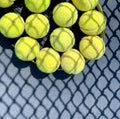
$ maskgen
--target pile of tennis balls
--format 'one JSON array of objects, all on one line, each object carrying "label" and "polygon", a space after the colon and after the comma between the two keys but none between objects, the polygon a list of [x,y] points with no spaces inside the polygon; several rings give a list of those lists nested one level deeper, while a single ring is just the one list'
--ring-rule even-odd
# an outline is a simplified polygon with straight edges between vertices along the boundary
[{"label": "pile of tennis balls", "polygon": [[[14,46],[16,57],[23,61],[34,61],[39,70],[45,73],[52,73],[59,69],[63,70],[69,74],[77,74],[84,70],[86,60],[95,60],[100,59],[104,55],[105,51],[105,44],[103,40],[99,35],[105,30],[106,26],[106,20],[104,14],[95,9],[99,2],[98,0],[72,0],[71,2],[67,1],[59,0],[59,3],[55,5],[52,11],[52,18],[57,27],[50,33],[50,29],[52,25],[49,20],[49,19],[44,13],[51,5],[52,0],[24,0],[25,7],[32,13],[25,20],[20,14],[13,12],[9,12],[3,15],[0,19],[0,30],[1,34],[7,38],[18,38]],[[0,7],[4,10],[14,4],[15,0],[0,0]],[[72,28],[76,23],[80,28],[75,30],[79,31],[81,36],[81,31],[84,35],[85,36],[79,39],[76,39],[74,32],[73,33]],[[39,40],[47,36],[51,46],[41,48]],[[74,48],[76,41],[79,41],[79,48]],[[24,32],[28,35],[22,36]],[[78,14],[81,13],[81,15]]]}]

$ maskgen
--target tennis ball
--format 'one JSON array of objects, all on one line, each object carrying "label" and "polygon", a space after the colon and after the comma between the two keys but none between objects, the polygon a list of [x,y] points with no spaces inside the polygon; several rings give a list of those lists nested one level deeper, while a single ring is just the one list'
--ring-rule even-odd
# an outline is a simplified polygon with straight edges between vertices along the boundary
[{"label": "tennis ball", "polygon": [[7,8],[13,5],[15,0],[0,0],[0,8]]},{"label": "tennis ball", "polygon": [[85,58],[89,60],[96,60],[101,58],[105,52],[105,44],[103,40],[103,39],[98,36],[86,36],[82,38],[79,44],[79,47],[80,51]]},{"label": "tennis ball", "polygon": [[101,32],[105,30],[106,25],[106,21],[104,15],[98,11],[94,10],[89,10],[91,11],[88,11],[84,13],[83,13],[79,19],[79,25],[82,32],[88,35],[97,35],[101,33]]},{"label": "tennis ball", "polygon": [[24,31],[24,21],[22,17],[18,14],[17,13],[9,12],[11,13],[7,13],[2,16],[0,20],[0,30],[3,35],[8,38],[16,38],[20,36]]},{"label": "tennis ball", "polygon": [[85,59],[84,58],[78,50],[74,49],[70,49],[68,50],[62,54],[61,59],[61,66],[64,71],[69,74],[78,74],[79,73],[84,69],[85,65]]},{"label": "tennis ball", "polygon": [[45,73],[53,73],[54,72],[59,68],[60,64],[60,57],[59,53],[55,51],[55,50],[51,48],[46,47],[42,49],[41,49],[38,54],[36,60],[36,64],[39,70]]},{"label": "tennis ball", "polygon": [[26,36],[24,37],[22,37],[19,39],[18,40],[15,44],[15,53],[18,58],[23,61],[33,61],[31,60],[35,59],[35,56],[36,58],[38,51],[39,53],[40,47],[40,46],[38,42],[34,39],[30,37]]},{"label": "tennis ball", "polygon": [[93,9],[97,6],[98,2],[98,0],[72,0],[73,4],[75,5],[78,10],[83,11],[87,11]]},{"label": "tennis ball", "polygon": [[75,38],[73,33],[70,29],[66,28],[62,28],[60,27],[55,29],[54,29],[50,36],[50,43],[52,47],[56,50],[60,52],[63,52],[67,50],[72,48],[74,46],[75,42]]},{"label": "tennis ball", "polygon": [[36,39],[38,38],[42,38],[42,37],[46,36],[49,31],[50,27],[50,25],[49,21],[47,17],[41,14],[31,14],[31,15],[27,17],[25,24],[25,30],[28,35]]},{"label": "tennis ball", "polygon": [[58,4],[57,4],[53,10],[53,19],[56,24],[62,27],[69,27],[76,23],[78,16],[78,11],[77,10],[71,3],[67,2],[62,2]]},{"label": "tennis ball", "polygon": [[41,13],[47,10],[50,5],[51,0],[24,0],[26,7],[32,12],[37,13]]}]

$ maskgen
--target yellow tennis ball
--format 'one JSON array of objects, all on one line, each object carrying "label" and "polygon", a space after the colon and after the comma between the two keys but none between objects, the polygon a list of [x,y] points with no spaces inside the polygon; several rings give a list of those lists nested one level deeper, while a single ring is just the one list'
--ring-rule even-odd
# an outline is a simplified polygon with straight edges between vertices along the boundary
[{"label": "yellow tennis ball", "polygon": [[54,50],[54,49],[46,47],[46,48],[41,49],[38,54],[36,60],[36,64],[39,70],[45,73],[53,73],[54,72],[59,68],[60,64],[60,57],[59,53]]},{"label": "yellow tennis ball", "polygon": [[71,3],[67,2],[62,2],[58,4],[57,4],[53,10],[53,19],[56,24],[62,27],[69,27],[76,23],[78,16],[78,11],[77,10]]},{"label": "yellow tennis ball", "polygon": [[0,22],[0,30],[3,35],[8,38],[16,38],[22,35],[24,31],[24,21],[22,17],[18,14],[17,13],[9,12],[11,13],[7,13],[1,17]]},{"label": "yellow tennis ball", "polygon": [[103,39],[98,36],[86,36],[82,38],[79,44],[79,47],[80,51],[85,58],[89,60],[95,60],[99,59],[104,55],[105,51],[105,44],[103,40]]},{"label": "yellow tennis ball", "polygon": [[78,10],[83,11],[87,11],[93,9],[97,6],[98,2],[98,0],[72,0],[73,4],[75,5]]},{"label": "yellow tennis ball", "polygon": [[78,50],[74,49],[70,49],[68,50],[62,54],[61,59],[61,66],[64,71],[69,74],[78,74],[79,73],[84,69],[85,65],[85,59],[84,58]]},{"label": "yellow tennis ball", "polygon": [[7,8],[13,5],[15,0],[0,0],[0,8]]},{"label": "yellow tennis ball", "polygon": [[38,42],[36,42],[38,41],[30,37],[26,36],[25,37],[21,37],[20,40],[19,38],[15,45],[15,53],[18,58],[23,61],[33,61],[31,60],[35,59],[35,56],[36,58],[38,51],[39,53],[40,47],[40,46]]},{"label": "yellow tennis ball", "polygon": [[82,14],[79,19],[79,25],[82,32],[88,35],[97,35],[101,33],[101,32],[105,30],[106,26],[106,20],[103,14],[98,11],[94,10],[89,10],[91,11],[88,11]]},{"label": "yellow tennis ball", "polygon": [[28,35],[32,37],[38,39],[36,38],[41,38],[45,36],[46,36],[49,31],[50,27],[50,25],[49,21],[47,17],[41,14],[31,14],[31,15],[27,17],[25,24],[25,30]]},{"label": "yellow tennis ball", "polygon": [[73,33],[70,29],[66,28],[62,28],[60,27],[55,29],[54,29],[50,36],[50,43],[52,47],[56,50],[60,52],[63,52],[67,50],[72,48],[74,46],[75,42],[75,38]]},{"label": "yellow tennis ball", "polygon": [[37,13],[41,13],[47,10],[50,5],[51,0],[24,0],[26,7],[32,12]]}]

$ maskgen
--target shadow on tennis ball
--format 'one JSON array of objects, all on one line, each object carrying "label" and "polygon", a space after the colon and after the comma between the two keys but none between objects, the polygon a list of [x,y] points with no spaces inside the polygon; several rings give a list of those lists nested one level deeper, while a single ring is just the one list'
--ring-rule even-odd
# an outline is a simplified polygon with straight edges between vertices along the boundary
[{"label": "shadow on tennis ball", "polygon": [[74,75],[70,74],[68,74],[61,69],[59,70],[58,70],[55,72],[53,74],[54,77],[59,80],[64,80]]},{"label": "shadow on tennis ball", "polygon": [[35,63],[31,63],[30,67],[31,69],[31,75],[37,79],[42,79],[48,76],[49,74],[41,72],[37,67]]},{"label": "shadow on tennis ball", "polygon": [[[30,66],[31,70],[32,77],[33,76],[37,79],[42,79],[49,76],[51,74],[49,73],[44,73],[39,70],[38,69],[34,63],[33,62]],[[70,75],[66,73],[62,70],[58,70],[53,73],[52,74],[55,78],[57,80],[64,80],[72,76],[73,75]]]},{"label": "shadow on tennis ball", "polygon": [[31,62],[29,61],[23,61],[17,58],[15,54],[15,53],[14,51],[12,57],[11,61],[14,65],[15,66],[20,69],[23,68],[24,68],[31,65]]},{"label": "shadow on tennis ball", "polygon": [[0,34],[0,46],[1,46],[6,49],[13,49],[12,45],[11,44],[4,36]]},{"label": "shadow on tennis ball", "polygon": [[31,75],[37,79],[41,79],[47,77],[49,74],[44,73],[38,70],[38,69],[35,64],[36,63],[34,63],[30,61],[22,61],[17,58],[14,52],[11,60],[11,61],[13,64],[15,66],[20,69],[23,68],[28,67],[29,65],[30,69]]}]

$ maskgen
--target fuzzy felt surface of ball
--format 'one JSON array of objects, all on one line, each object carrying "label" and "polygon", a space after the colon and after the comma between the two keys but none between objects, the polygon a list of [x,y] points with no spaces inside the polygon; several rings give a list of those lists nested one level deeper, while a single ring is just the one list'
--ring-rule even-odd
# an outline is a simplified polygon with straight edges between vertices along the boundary
[{"label": "fuzzy felt surface of ball", "polygon": [[97,6],[98,2],[98,0],[72,0],[72,3],[75,5],[78,10],[83,11],[87,11],[93,9]]},{"label": "fuzzy felt surface of ball", "polygon": [[75,49],[71,49],[69,50],[68,50],[62,54],[61,59],[61,66],[64,71],[69,74],[77,74],[81,72],[81,70],[82,72],[85,66],[85,60],[81,53],[77,50]]},{"label": "fuzzy felt surface of ball", "polygon": [[56,50],[60,52],[64,52],[69,49],[70,49],[74,46],[75,42],[75,38],[73,33],[70,29],[66,28],[62,28],[60,27],[55,29],[54,29],[50,36],[50,42],[52,47]]},{"label": "fuzzy felt surface of ball", "polygon": [[75,9],[74,5],[68,2],[62,2],[58,4],[57,4],[53,10],[53,19],[55,23],[59,26],[64,27],[69,27],[76,23],[78,16],[78,12],[76,8]]},{"label": "fuzzy felt surface of ball", "polygon": [[96,10],[91,10],[86,12],[85,12],[80,16],[79,20],[79,24],[80,30],[84,33],[88,35],[98,35],[105,30],[106,26],[106,20],[103,14],[100,12]]},{"label": "fuzzy felt surface of ball", "polygon": [[24,0],[25,4],[28,9],[29,10],[34,13],[41,13],[45,11],[49,8],[51,1],[52,0]]},{"label": "fuzzy felt surface of ball", "polygon": [[22,38],[18,39],[15,45],[15,46],[14,50],[15,48],[15,54],[17,57],[19,59],[23,61],[31,61],[35,59],[40,49],[40,46],[38,42],[36,42],[38,41],[30,37],[26,36],[23,36],[25,37],[20,37]]},{"label": "fuzzy felt surface of ball", "polygon": [[15,1],[16,0],[0,0],[0,8],[7,8],[13,5]]},{"label": "fuzzy felt surface of ball", "polygon": [[0,31],[5,37],[10,38],[16,38],[22,35],[24,31],[24,24],[25,26],[24,20],[19,14],[12,12],[10,12],[5,14],[1,17],[0,22]]},{"label": "fuzzy felt surface of ball", "polygon": [[41,14],[32,14],[28,16],[25,23],[25,30],[27,34],[31,37],[36,38],[34,39],[42,38],[48,34],[46,33],[48,33],[50,28],[50,24],[48,19],[45,15]]},{"label": "fuzzy felt surface of ball", "polygon": [[99,59],[104,55],[105,51],[106,47],[105,49],[105,44],[103,40],[103,39],[98,36],[86,36],[82,38],[79,44],[79,47],[80,51],[85,58],[89,60],[95,60]]},{"label": "fuzzy felt surface of ball", "polygon": [[36,64],[39,70],[45,73],[53,73],[54,72],[59,68],[60,64],[60,57],[59,53],[54,50],[54,49],[48,47],[44,47],[46,48],[41,49],[38,54],[36,60]]}]

